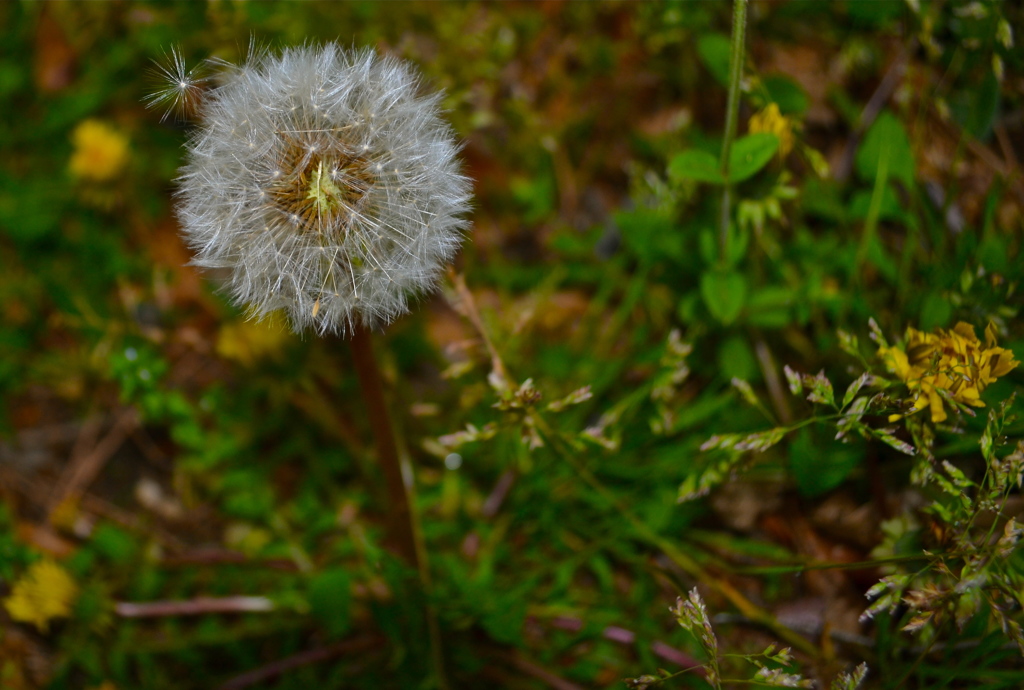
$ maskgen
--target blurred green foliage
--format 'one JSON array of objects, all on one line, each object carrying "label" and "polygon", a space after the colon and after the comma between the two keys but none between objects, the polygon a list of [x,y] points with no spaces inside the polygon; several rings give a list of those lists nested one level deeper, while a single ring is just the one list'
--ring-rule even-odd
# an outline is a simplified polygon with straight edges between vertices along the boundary
[{"label": "blurred green foliage", "polygon": [[[43,551],[56,551],[81,588],[74,614],[44,635],[0,612],[0,685],[6,688],[432,687],[426,609],[437,611],[453,687],[620,687],[625,676],[683,663],[702,648],[666,612],[696,580],[658,545],[666,542],[770,612],[824,598],[863,608],[862,593],[887,570],[873,563],[818,581],[800,564],[869,562],[879,545],[909,558],[948,547],[940,532],[954,522],[916,509],[936,496],[909,481],[914,460],[885,443],[917,441],[905,430],[834,438],[844,394],[864,371],[882,372],[869,339],[869,319],[894,341],[906,330],[995,323],[1002,345],[1024,360],[1021,151],[1024,55],[1013,43],[1024,16],[1012,2],[753,3],[738,136],[725,180],[719,160],[729,71],[728,4],[679,0],[660,3],[215,2],[5,3],[0,6],[0,463],[0,596]],[[474,228],[456,266],[459,279],[379,338],[379,353],[404,445],[416,469],[417,502],[433,585],[421,592],[381,542],[386,505],[346,344],[251,327],[189,267],[173,221],[173,182],[190,125],[144,109],[154,62],[177,45],[189,66],[209,57],[242,60],[250,41],[275,46],[330,40],[372,47],[414,61],[431,88],[440,88],[476,185]],[[1020,687],[1024,666],[982,604],[923,643],[901,632],[903,611],[882,612],[871,625],[831,638],[826,627],[802,632],[819,654],[800,657],[827,678],[867,660],[869,687]],[[87,120],[100,120],[129,142],[129,159],[111,179],[87,179],[70,173],[74,131]],[[990,423],[982,410],[931,430],[933,455],[954,463],[980,486],[990,458],[977,451]],[[127,409],[138,419],[80,501],[53,506],[65,469],[112,433]],[[118,602],[178,602],[228,596],[265,597],[272,611],[128,618]],[[721,649],[762,651],[770,639],[745,613],[715,624]],[[748,133],[747,121],[773,103],[795,143],[786,153],[778,133]],[[785,366],[815,376],[806,390],[833,390],[837,408],[787,392]],[[1003,459],[1024,431],[1014,399],[993,447]],[[838,504],[868,515],[852,527],[819,524],[824,509]],[[1010,398],[1024,380],[1018,369],[985,390],[988,406]],[[704,446],[711,437],[758,435],[762,453]],[[726,252],[720,242],[721,189],[734,188]],[[918,522],[902,531],[882,520],[906,512]],[[680,485],[709,496],[678,505]],[[705,687],[692,675],[672,680],[680,687]],[[881,405],[867,426],[885,427]]]}]

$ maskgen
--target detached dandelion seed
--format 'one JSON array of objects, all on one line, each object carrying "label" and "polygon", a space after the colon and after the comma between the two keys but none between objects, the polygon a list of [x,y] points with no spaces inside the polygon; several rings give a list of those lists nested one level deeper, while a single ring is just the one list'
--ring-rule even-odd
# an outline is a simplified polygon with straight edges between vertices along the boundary
[{"label": "detached dandelion seed", "polygon": [[470,197],[470,181],[461,173],[454,134],[439,116],[440,94],[419,95],[420,79],[406,62],[379,57],[371,50],[347,51],[335,44],[285,49],[280,55],[256,52],[241,66],[222,65],[217,86],[206,92],[197,112],[201,124],[188,145],[188,159],[180,174],[178,217],[199,267],[228,270],[224,287],[237,303],[247,305],[256,317],[283,310],[295,331],[313,329],[320,333],[351,334],[359,327],[382,327],[407,311],[411,297],[432,290],[442,269],[462,243]]},{"label": "detached dandelion seed", "polygon": [[169,54],[161,61],[155,61],[154,76],[161,86],[144,99],[147,108],[160,108],[164,110],[161,121],[165,120],[173,111],[180,117],[187,118],[196,112],[207,82],[202,64],[190,70],[186,69],[184,58],[176,48],[172,48]]}]

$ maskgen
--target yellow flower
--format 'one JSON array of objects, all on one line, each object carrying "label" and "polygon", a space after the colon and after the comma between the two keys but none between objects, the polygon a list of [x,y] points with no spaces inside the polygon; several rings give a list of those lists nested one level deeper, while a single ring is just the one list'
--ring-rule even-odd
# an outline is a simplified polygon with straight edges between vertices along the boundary
[{"label": "yellow flower", "polygon": [[67,571],[52,560],[44,559],[31,565],[18,581],[14,584],[11,595],[3,601],[12,619],[32,624],[45,633],[51,619],[70,616],[72,605],[78,594],[78,587]]},{"label": "yellow flower", "polygon": [[[944,391],[956,402],[977,407],[984,407],[979,395],[989,385],[1019,365],[1011,351],[996,346],[995,326],[991,324],[986,328],[984,348],[978,339],[972,325],[960,321],[952,330],[945,331],[940,329],[934,334],[923,333],[912,328],[908,329],[906,346],[880,348],[879,353],[889,370],[905,382],[912,393],[915,410],[930,408],[932,421],[937,423],[948,419],[940,392]],[[890,421],[898,419],[900,415],[892,415]]]},{"label": "yellow flower", "polygon": [[97,120],[85,120],[77,126],[71,136],[74,147],[69,166],[73,176],[100,181],[113,179],[124,167],[128,158],[129,143],[127,138],[117,130],[106,124]]},{"label": "yellow flower", "polygon": [[793,148],[794,140],[792,120],[782,115],[777,104],[771,103],[766,107],[749,118],[748,129],[750,134],[764,132],[775,134],[779,140],[778,156],[783,159]]},{"label": "yellow flower", "polygon": [[246,366],[251,366],[261,359],[274,358],[278,355],[289,338],[279,315],[274,314],[260,321],[243,321],[228,323],[222,327],[217,337],[216,350],[221,357],[237,361]]}]

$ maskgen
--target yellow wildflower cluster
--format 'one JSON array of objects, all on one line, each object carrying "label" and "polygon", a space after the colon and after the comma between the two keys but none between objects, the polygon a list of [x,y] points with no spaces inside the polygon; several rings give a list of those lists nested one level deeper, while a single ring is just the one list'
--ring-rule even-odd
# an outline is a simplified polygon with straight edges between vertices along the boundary
[{"label": "yellow wildflower cluster", "polygon": [[100,181],[106,181],[118,176],[128,160],[129,146],[128,138],[112,127],[100,121],[91,119],[82,122],[74,130],[71,137],[74,147],[69,166],[71,173],[77,177]]},{"label": "yellow wildflower cluster", "polygon": [[11,595],[4,600],[4,604],[12,619],[33,624],[44,633],[47,629],[51,619],[70,616],[72,606],[78,594],[78,587],[67,571],[52,560],[44,559],[31,565],[13,587]]},{"label": "yellow wildflower cluster", "polygon": [[[985,329],[985,346],[978,340],[973,326],[961,321],[953,329],[930,334],[908,328],[906,347],[881,347],[879,353],[889,370],[905,382],[913,394],[915,411],[930,408],[932,421],[938,423],[948,419],[940,392],[944,391],[956,402],[977,407],[985,406],[979,395],[990,384],[1019,365],[1011,351],[996,346],[995,327],[991,324]],[[893,415],[890,420],[898,419],[900,415]]]},{"label": "yellow wildflower cluster", "polygon": [[794,143],[793,124],[790,119],[782,115],[778,105],[771,102],[767,107],[750,117],[748,124],[748,130],[750,134],[765,132],[776,135],[779,140],[778,156],[783,159],[792,150]]}]

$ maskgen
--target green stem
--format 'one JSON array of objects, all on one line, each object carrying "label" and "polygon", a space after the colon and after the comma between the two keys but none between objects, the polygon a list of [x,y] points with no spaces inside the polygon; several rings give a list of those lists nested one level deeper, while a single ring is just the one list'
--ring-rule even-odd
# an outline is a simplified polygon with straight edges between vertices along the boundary
[{"label": "green stem", "polygon": [[[383,382],[373,350],[372,333],[361,325],[355,329],[351,342],[353,357],[376,446],[381,469],[384,476],[388,505],[387,539],[404,562],[416,569],[424,592],[429,601],[431,582],[425,547],[417,516],[412,507],[413,486],[411,462],[401,456],[384,395]],[[442,690],[450,688],[445,671],[440,628],[434,606],[428,601],[425,608],[425,615],[431,647],[432,662],[438,686]]]},{"label": "green stem", "polygon": [[744,59],[747,0],[734,0],[730,61],[730,77],[726,124],[720,161],[720,168],[724,180],[721,210],[720,239],[721,261],[725,260],[729,253],[730,234],[729,230],[731,185],[729,181],[729,160],[732,143],[736,133],[740,95],[740,85],[743,73]]},{"label": "green stem", "polygon": [[857,251],[854,269],[854,281],[859,282],[863,274],[862,267],[867,257],[875,237],[888,177],[888,151],[883,151],[878,164],[875,181],[860,244]]}]

